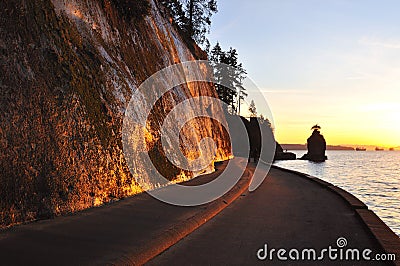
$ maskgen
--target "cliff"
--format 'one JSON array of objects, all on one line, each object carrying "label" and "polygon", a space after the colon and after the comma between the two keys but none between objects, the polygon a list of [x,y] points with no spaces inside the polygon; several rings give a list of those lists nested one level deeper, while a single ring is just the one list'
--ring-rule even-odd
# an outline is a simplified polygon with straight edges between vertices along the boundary
[{"label": "cliff", "polygon": [[[150,14],[142,19],[130,19],[123,15],[116,5],[118,1],[100,0],[20,0],[16,1],[2,1],[0,11],[0,175],[0,227],[69,213],[110,202],[142,191],[129,171],[122,150],[121,135],[123,115],[132,94],[145,79],[166,66],[204,56],[200,49],[193,44],[188,47],[157,2],[150,1]],[[162,148],[158,147],[160,136],[158,130],[168,112],[178,103],[196,95],[217,97],[213,86],[205,83],[176,86],[167,97],[162,98],[162,107],[155,108],[148,129],[152,137],[147,141],[157,165],[166,161]],[[224,160],[230,156],[230,146],[226,133],[220,124],[210,119],[204,118],[195,120],[194,129],[188,130],[186,138],[194,142],[205,137],[212,137],[216,142],[217,148],[215,160]],[[170,180],[179,181],[178,177],[193,178],[194,173],[184,172],[169,163],[163,170]],[[196,145],[184,147],[184,154],[198,154]],[[217,106],[210,111],[218,115],[223,114]],[[142,174],[148,169],[136,169]]]}]

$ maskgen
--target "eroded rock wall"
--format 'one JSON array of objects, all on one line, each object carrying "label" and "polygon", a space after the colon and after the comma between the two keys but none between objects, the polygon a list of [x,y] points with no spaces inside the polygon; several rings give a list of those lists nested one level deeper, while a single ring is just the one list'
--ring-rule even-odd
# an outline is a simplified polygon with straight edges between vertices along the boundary
[{"label": "eroded rock wall", "polygon": [[[180,62],[194,60],[202,54],[193,55],[162,9],[152,1],[150,15],[141,20],[126,20],[118,12],[113,3],[107,0],[20,0],[16,1],[2,1],[0,11],[0,215],[0,227],[41,218],[47,218],[81,210],[142,192],[127,168],[122,149],[121,134],[123,115],[132,94],[143,81],[162,68]],[[199,95],[216,97],[214,87],[206,83],[175,87],[170,96],[162,99],[162,107],[154,110],[163,110],[153,114],[150,123],[153,137],[148,147],[156,146],[159,136],[157,132],[167,112],[177,103],[192,96]],[[193,143],[204,137],[212,137],[217,144],[216,160],[224,160],[230,156],[230,145],[226,134],[221,125],[210,119],[198,119],[195,123],[192,138]],[[166,170],[172,180],[183,173],[179,169],[172,168]],[[192,150],[187,150],[185,154],[197,154],[195,144]],[[163,153],[157,146],[155,151],[162,159]],[[194,177],[189,173],[185,173],[187,178]],[[212,112],[221,113],[217,107]]]}]

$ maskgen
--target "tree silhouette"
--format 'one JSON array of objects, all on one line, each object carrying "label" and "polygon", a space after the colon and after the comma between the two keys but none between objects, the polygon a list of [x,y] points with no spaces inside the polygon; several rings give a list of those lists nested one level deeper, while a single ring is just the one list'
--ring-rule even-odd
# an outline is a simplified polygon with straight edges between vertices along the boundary
[{"label": "tree silhouette", "polygon": [[312,130],[317,130],[318,131],[322,128],[317,124],[315,125],[310,129]]},{"label": "tree silhouette", "polygon": [[250,113],[250,117],[257,117],[257,113],[256,108],[254,101],[255,100],[252,100],[249,106],[249,109],[248,109]]},{"label": "tree silhouette", "polygon": [[273,133],[275,131],[274,127],[272,125],[271,121],[262,114],[260,114],[258,118],[259,123],[265,125],[271,129]]},{"label": "tree silhouette", "polygon": [[[245,77],[246,72],[241,63],[238,62],[238,55],[237,50],[231,47],[228,51],[223,51],[218,41],[211,51],[209,57],[210,61],[213,62],[215,81],[216,79],[216,89],[220,99],[226,103],[230,108],[231,113],[240,113],[240,103],[247,95],[247,94],[243,85],[243,81]],[[230,66],[232,67],[227,67],[226,65]]]},{"label": "tree silhouette", "polygon": [[185,23],[185,15],[182,4],[179,0],[164,0],[160,1],[162,5],[168,9],[171,16],[174,20],[174,21],[178,26],[182,26],[183,23]]},{"label": "tree silhouette", "polygon": [[209,43],[206,37],[206,35],[209,31],[211,23],[211,18],[213,14],[217,12],[217,4],[216,0],[162,0],[161,2],[164,6],[170,10],[170,13],[174,20],[177,25],[190,37],[199,44],[204,44],[209,47]]}]

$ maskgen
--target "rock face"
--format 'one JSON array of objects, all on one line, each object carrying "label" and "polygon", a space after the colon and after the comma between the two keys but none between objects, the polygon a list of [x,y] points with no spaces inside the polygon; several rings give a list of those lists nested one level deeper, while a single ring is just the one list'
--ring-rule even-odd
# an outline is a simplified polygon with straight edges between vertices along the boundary
[{"label": "rock face", "polygon": [[318,129],[315,129],[312,134],[307,140],[307,145],[308,153],[304,155],[301,159],[315,161],[325,161],[327,158],[325,154],[326,148],[326,143],[325,138],[321,134]]},{"label": "rock face", "polygon": [[281,145],[277,142],[276,143],[276,148],[275,153],[274,160],[296,160],[296,154],[295,154],[291,152],[284,152],[284,151]]},{"label": "rock face", "polygon": [[[248,157],[249,161],[254,160],[256,163],[260,158],[265,162],[272,162],[276,151],[276,143],[270,123],[266,120],[261,119],[257,117],[251,117],[249,121],[245,117],[233,115],[226,115],[229,126],[233,152],[235,156]],[[246,132],[241,132],[240,129],[243,125]],[[248,138],[243,138],[246,134]],[[235,116],[238,119],[234,119]]]},{"label": "rock face", "polygon": [[250,142],[250,152],[249,157],[254,159],[257,162],[260,157],[261,149],[262,145],[261,126],[257,118],[258,117],[250,117],[250,121],[249,122],[245,124],[247,128],[249,138]]},{"label": "rock face", "polygon": [[[140,20],[128,20],[121,15],[111,0],[25,0],[13,1],[2,1],[0,12],[0,196],[0,227],[41,218],[46,218],[73,212],[119,199],[142,191],[128,169],[122,152],[121,133],[123,116],[133,91],[146,79],[159,70],[172,64],[204,57],[204,53],[195,45],[190,44],[190,48],[175,29],[161,7],[151,0],[150,15]],[[146,140],[149,148],[158,164],[162,164],[165,159],[160,143],[160,128],[166,115],[178,103],[197,95],[217,97],[213,86],[205,83],[177,86],[160,100],[149,121],[148,130],[150,138]],[[230,146],[227,134],[220,124],[210,119],[204,118],[195,121],[192,127],[182,132],[193,144],[205,137],[212,137],[217,145],[217,150],[207,149],[215,155],[215,160],[224,160],[231,156]],[[163,169],[171,180],[195,177],[192,173],[169,166]],[[182,146],[183,153],[195,156],[198,152],[196,145]],[[216,107],[210,110],[217,116],[224,114]],[[145,173],[147,169],[137,169],[137,172]]]}]

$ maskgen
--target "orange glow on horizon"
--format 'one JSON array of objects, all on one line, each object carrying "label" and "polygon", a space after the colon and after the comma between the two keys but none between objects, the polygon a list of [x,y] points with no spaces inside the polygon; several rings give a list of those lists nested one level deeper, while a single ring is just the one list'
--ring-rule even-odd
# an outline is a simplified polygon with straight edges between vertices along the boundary
[{"label": "orange glow on horizon", "polygon": [[[357,146],[372,146],[388,148],[395,148],[400,146],[399,140],[400,130],[394,130],[388,131],[384,130],[380,133],[379,128],[373,129],[375,128],[355,130],[351,128],[342,129],[332,128],[326,128],[322,127],[321,132],[324,136],[328,145]],[[312,132],[308,129],[307,125],[301,126],[284,126],[278,124],[275,133],[275,137],[278,142],[284,144],[305,144]]]},{"label": "orange glow on horizon", "polygon": [[363,95],[358,98],[353,95],[346,97],[336,95],[334,90],[331,95],[326,92],[318,92],[307,94],[295,94],[281,93],[277,92],[264,94],[268,100],[273,116],[275,124],[275,137],[279,143],[288,144],[304,144],[312,133],[310,129],[313,125],[318,124],[322,127],[321,132],[324,136],[328,145],[359,146],[373,146],[387,148],[400,148],[400,103],[396,102],[396,99],[400,99],[400,91],[393,91],[390,96],[391,100],[386,99],[387,95],[384,95],[385,99],[378,99],[379,95],[373,94],[369,97]]}]

